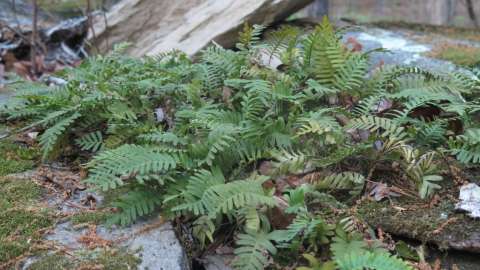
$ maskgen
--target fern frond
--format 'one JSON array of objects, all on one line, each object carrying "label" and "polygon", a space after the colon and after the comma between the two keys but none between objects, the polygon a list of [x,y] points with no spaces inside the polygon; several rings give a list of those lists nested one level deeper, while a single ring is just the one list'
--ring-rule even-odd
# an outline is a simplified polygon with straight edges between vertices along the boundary
[{"label": "fern frond", "polygon": [[276,254],[277,250],[272,242],[273,235],[262,232],[258,232],[259,233],[239,234],[236,243],[238,247],[234,251],[236,257],[232,264],[234,269],[249,270],[260,270],[264,269],[268,264],[268,254],[272,255]]},{"label": "fern frond", "polygon": [[265,194],[262,185],[266,178],[261,177],[257,179],[238,180],[228,183],[224,182],[223,174],[217,168],[211,172],[207,171],[203,171],[189,179],[189,183],[185,191],[182,196],[185,198],[185,203],[173,208],[173,211],[187,211],[192,212],[196,215],[207,215],[212,218],[220,214],[225,214],[248,205],[253,206],[262,205],[273,206],[277,204],[274,198]]},{"label": "fern frond", "polygon": [[119,200],[113,203],[113,206],[121,210],[120,211],[111,215],[107,221],[107,223],[112,224],[120,224],[121,226],[125,226],[129,225],[134,222],[140,217],[150,214],[155,210],[157,206],[161,204],[162,200],[161,196],[159,196],[157,192],[150,190],[142,189],[138,190],[129,192]]},{"label": "fern frond", "polygon": [[316,183],[318,188],[340,189],[341,190],[352,190],[349,192],[353,195],[358,195],[363,189],[365,182],[365,177],[359,173],[351,172],[343,172],[336,174],[332,174],[322,179],[320,182]]},{"label": "fern frond", "polygon": [[81,113],[73,113],[72,115],[65,118],[59,121],[54,125],[47,129],[40,137],[40,145],[42,146],[43,158],[46,159],[54,150],[60,139],[66,132],[68,127],[74,123],[77,119],[81,117]]},{"label": "fern frond", "polygon": [[179,137],[175,134],[171,132],[166,132],[156,131],[156,132],[145,134],[140,135],[138,138],[147,142],[154,143],[161,143],[170,144],[174,146],[182,145],[186,145],[187,143],[186,139],[184,138]]},{"label": "fern frond", "polygon": [[256,45],[259,41],[262,34],[266,27],[262,25],[253,25],[253,27],[249,25],[249,24],[245,22],[243,29],[239,34],[238,42],[236,46],[239,49],[244,51],[250,49]]},{"label": "fern frond", "polygon": [[91,167],[89,176],[86,181],[99,187],[105,191],[110,189],[114,189],[124,184],[124,181],[134,177],[155,174],[163,174],[175,168],[177,164],[176,160],[172,155],[165,153],[159,153],[145,147],[127,144],[115,149],[104,151],[95,157],[90,164]]},{"label": "fern frond", "polygon": [[102,133],[99,131],[95,131],[97,132],[92,132],[87,134],[76,140],[76,144],[80,146],[82,150],[87,150],[92,152],[96,152],[101,150],[104,146]]},{"label": "fern frond", "polygon": [[369,252],[360,253],[360,254],[351,252],[346,254],[342,257],[336,259],[335,261],[337,265],[340,270],[359,270],[364,269],[387,270],[413,270],[413,268],[408,265],[400,259],[387,253],[380,253],[380,254]]},{"label": "fern frond", "polygon": [[380,136],[388,138],[394,138],[398,140],[406,139],[407,135],[404,128],[405,127],[400,126],[393,120],[385,118],[374,116],[363,116],[352,120],[351,124],[351,128],[368,130],[373,133],[378,131],[380,132]]},{"label": "fern frond", "polygon": [[284,175],[291,173],[295,174],[303,172],[308,165],[308,159],[306,155],[302,153],[296,153],[291,151],[283,150],[275,151],[271,153],[272,157],[276,160],[272,164],[274,169],[271,172],[273,176]]}]

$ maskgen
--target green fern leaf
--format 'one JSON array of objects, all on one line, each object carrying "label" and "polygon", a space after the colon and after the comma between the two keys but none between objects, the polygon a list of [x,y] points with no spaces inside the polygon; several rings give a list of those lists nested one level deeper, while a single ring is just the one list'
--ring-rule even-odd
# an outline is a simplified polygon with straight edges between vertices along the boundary
[{"label": "green fern leaf", "polygon": [[238,247],[234,251],[236,257],[232,264],[234,269],[249,270],[263,270],[268,264],[268,254],[272,255],[276,254],[277,250],[271,241],[273,240],[272,234],[268,234],[261,232],[258,233],[240,234],[236,243]]}]

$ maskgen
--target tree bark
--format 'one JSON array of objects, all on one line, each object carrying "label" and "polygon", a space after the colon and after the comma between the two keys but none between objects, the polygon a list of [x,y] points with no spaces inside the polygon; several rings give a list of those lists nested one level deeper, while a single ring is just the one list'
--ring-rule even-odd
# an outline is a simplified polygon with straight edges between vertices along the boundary
[{"label": "tree bark", "polygon": [[466,0],[466,4],[468,13],[471,20],[475,27],[477,28],[479,27],[479,23],[475,12],[474,6],[471,0]]}]

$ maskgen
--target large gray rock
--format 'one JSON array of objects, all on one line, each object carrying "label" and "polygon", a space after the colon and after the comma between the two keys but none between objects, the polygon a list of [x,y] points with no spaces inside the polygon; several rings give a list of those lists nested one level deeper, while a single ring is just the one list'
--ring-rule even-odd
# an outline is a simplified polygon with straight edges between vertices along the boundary
[{"label": "large gray rock", "polygon": [[234,45],[238,32],[245,21],[254,24],[263,24],[267,25],[281,20],[307,5],[313,0],[184,0],[169,1],[143,0],[121,0],[107,15],[107,20],[100,19],[95,24],[96,43],[101,50],[106,51],[112,44],[124,41],[133,43],[135,45],[129,49],[128,53],[133,56],[154,55],[173,49],[179,49],[192,56],[212,41],[227,47]]}]

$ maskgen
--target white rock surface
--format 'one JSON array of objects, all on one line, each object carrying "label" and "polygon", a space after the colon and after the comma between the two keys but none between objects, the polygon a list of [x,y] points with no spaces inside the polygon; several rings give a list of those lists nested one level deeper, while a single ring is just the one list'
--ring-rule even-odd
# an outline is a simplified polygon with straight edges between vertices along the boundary
[{"label": "white rock surface", "polygon": [[465,185],[460,188],[460,193],[459,197],[460,201],[456,206],[457,210],[467,211],[470,217],[476,218],[480,218],[480,187],[476,184],[472,183]]},{"label": "white rock surface", "polygon": [[103,51],[107,50],[112,44],[120,42],[130,42],[134,45],[127,51],[131,56],[154,55],[173,49],[179,49],[192,56],[212,41],[224,46],[232,46],[236,41],[237,34],[244,22],[268,25],[283,19],[310,3],[313,0],[183,0],[169,1],[147,0],[121,0],[107,15],[107,27],[103,18],[99,18],[94,26],[97,46]]}]

